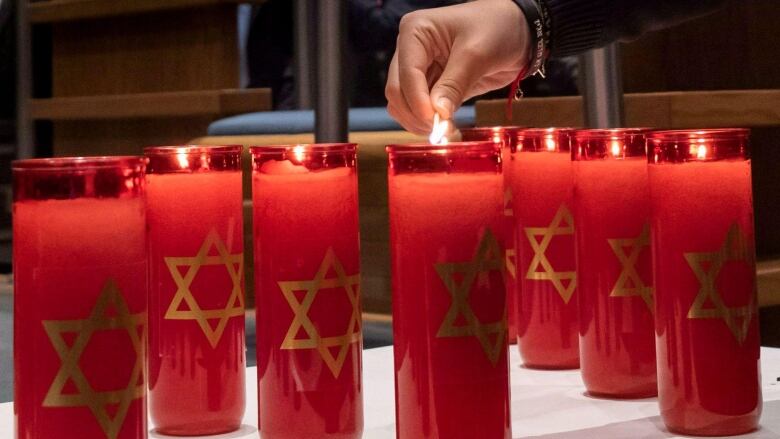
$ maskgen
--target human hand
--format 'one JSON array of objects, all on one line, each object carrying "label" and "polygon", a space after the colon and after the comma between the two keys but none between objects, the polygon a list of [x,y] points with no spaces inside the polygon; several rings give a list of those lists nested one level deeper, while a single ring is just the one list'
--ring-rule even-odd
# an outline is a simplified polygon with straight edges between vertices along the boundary
[{"label": "human hand", "polygon": [[529,61],[531,50],[531,38],[527,22],[520,8],[510,0],[478,0],[458,5],[417,11],[405,15],[401,21],[396,50],[389,69],[385,92],[388,103],[388,113],[406,129],[417,134],[430,133],[434,113],[439,113],[442,119],[451,119],[456,109],[467,99],[507,85],[514,80],[520,71]]}]

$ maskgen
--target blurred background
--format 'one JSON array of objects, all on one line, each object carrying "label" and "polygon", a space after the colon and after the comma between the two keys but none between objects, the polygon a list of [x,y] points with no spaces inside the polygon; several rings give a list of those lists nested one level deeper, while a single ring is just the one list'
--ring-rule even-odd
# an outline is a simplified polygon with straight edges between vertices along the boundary
[{"label": "blurred background", "polygon": [[[250,145],[348,139],[361,144],[359,155],[363,292],[366,347],[391,344],[385,144],[414,141],[385,113],[384,84],[400,18],[411,10],[457,3],[445,0],[260,0],[244,3],[219,0],[0,0],[0,272],[0,402],[11,400],[11,360],[12,314],[10,161],[16,158],[140,153],[144,146],[185,143]],[[458,126],[512,124],[531,126],[583,126],[609,122],[634,126],[681,127],[749,126],[753,129],[753,173],[763,343],[780,347],[780,258],[780,212],[777,191],[780,186],[780,37],[780,6],[776,0],[739,0],[704,18],[578,58],[555,60],[549,65],[547,79],[533,78],[524,83],[525,99],[514,104],[513,120],[505,120],[505,89],[468,102],[455,118]],[[251,267],[251,218],[246,214],[247,267]],[[596,114],[593,102],[607,102],[611,114]],[[247,269],[247,294],[252,305],[252,271]],[[248,340],[251,348],[254,337],[250,310]]]}]

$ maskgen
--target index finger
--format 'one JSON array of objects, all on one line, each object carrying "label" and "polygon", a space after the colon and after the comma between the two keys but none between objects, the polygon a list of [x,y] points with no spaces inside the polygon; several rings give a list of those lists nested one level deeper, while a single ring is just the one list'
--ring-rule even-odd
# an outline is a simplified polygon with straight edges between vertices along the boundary
[{"label": "index finger", "polygon": [[433,43],[428,35],[431,33],[424,30],[426,24],[420,19],[413,18],[403,23],[399,35],[397,48],[398,58],[398,67],[401,90],[414,116],[426,125],[430,124],[435,111],[431,103],[427,73],[433,63]]}]

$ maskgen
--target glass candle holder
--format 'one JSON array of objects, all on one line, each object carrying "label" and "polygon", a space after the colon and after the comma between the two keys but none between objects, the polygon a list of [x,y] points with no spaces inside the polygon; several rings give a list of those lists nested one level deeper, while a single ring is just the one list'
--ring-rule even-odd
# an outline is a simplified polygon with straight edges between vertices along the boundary
[{"label": "glass candle holder", "polygon": [[580,337],[579,341],[581,374],[589,394],[618,398],[643,398],[657,395],[651,254],[650,243],[650,212],[645,141],[646,129],[578,130],[574,136],[572,152],[575,174],[574,212],[577,259],[577,279]]},{"label": "glass candle holder", "polygon": [[749,148],[747,129],[721,129],[717,130],[667,131],[651,133],[648,138],[648,151],[656,315],[656,338],[659,402],[662,417],[667,427],[674,432],[697,435],[735,435],[756,429],[762,406],[759,363],[760,347],[755,272],[753,213]]},{"label": "glass candle holder", "polygon": [[518,302],[518,348],[526,367],[548,369],[570,369],[579,367],[574,230],[572,211],[573,173],[570,152],[572,129],[562,128],[523,129],[516,133],[517,148],[505,165],[507,172],[515,176],[512,182],[512,190],[516,200],[514,211],[518,235],[518,278],[520,284]]},{"label": "glass candle holder", "polygon": [[499,145],[493,142],[465,142],[439,146],[427,145],[389,146],[389,200],[390,214],[397,437],[401,439],[432,438],[511,438],[506,328],[506,293],[503,276],[504,264],[501,229],[505,223],[503,212],[503,186]]},{"label": "glass candle holder", "polygon": [[255,280],[257,303],[257,348],[260,433],[264,439],[303,437],[332,438],[360,438],[363,430],[363,413],[361,371],[362,336],[361,329],[358,203],[356,157],[356,144],[312,144],[293,146],[263,146],[251,148],[253,177]]},{"label": "glass candle holder", "polygon": [[159,433],[172,435],[208,435],[233,431],[240,427],[245,408],[245,362],[243,221],[240,146],[172,146],[145,148],[148,160],[147,181],[147,207],[150,265],[150,296],[149,393],[150,415]]},{"label": "glass candle holder", "polygon": [[14,195],[13,209],[14,333],[16,437],[57,439],[80,438],[134,439],[147,438],[145,364],[146,359],[147,283],[146,231],[144,203],[144,159],[140,157],[96,157],[21,160],[13,163]]},{"label": "glass candle holder", "polygon": [[514,216],[513,195],[512,190],[515,168],[506,166],[516,149],[516,132],[523,128],[514,126],[497,126],[493,127],[481,127],[460,129],[463,141],[492,141],[500,145],[502,158],[504,164],[503,171],[504,193],[504,207],[503,212],[506,224],[503,228],[504,240],[506,245],[505,256],[505,284],[507,292],[508,322],[508,340],[511,345],[517,342],[517,296],[519,295],[517,277],[517,258],[516,251],[517,245],[516,240],[518,235]]}]

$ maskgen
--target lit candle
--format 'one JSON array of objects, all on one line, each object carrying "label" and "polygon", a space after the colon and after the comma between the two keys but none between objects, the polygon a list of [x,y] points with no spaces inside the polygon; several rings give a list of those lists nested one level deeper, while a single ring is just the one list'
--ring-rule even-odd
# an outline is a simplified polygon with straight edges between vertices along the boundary
[{"label": "lit candle", "polygon": [[[503,172],[504,190],[504,208],[503,213],[507,224],[503,227],[504,239],[506,244],[505,257],[505,282],[507,293],[508,321],[508,341],[512,344],[517,343],[517,297],[518,293],[517,273],[516,240],[517,234],[514,216],[512,188],[514,176],[512,172],[515,168],[504,166]],[[463,141],[492,141],[500,145],[501,149],[502,159],[505,164],[510,160],[516,148],[516,132],[522,127],[484,127],[460,129]]]},{"label": "lit candle", "polygon": [[141,439],[147,437],[145,360],[146,356],[147,265],[144,202],[143,198],[144,160],[139,157],[104,157],[25,160],[14,162],[13,246],[15,321],[15,391],[16,437],[58,439],[75,438]]},{"label": "lit candle", "polygon": [[652,277],[649,220],[649,200],[645,146],[645,129],[612,129],[607,130],[582,130],[576,132],[572,150],[575,173],[574,217],[576,225],[577,268],[580,338],[580,364],[583,379],[589,394],[621,398],[642,398],[657,395]]},{"label": "lit candle", "polygon": [[757,428],[762,405],[759,364],[760,343],[756,295],[753,215],[748,135],[746,128],[692,131],[671,131],[651,133],[648,138],[649,173],[656,297],[656,342],[660,409],[663,420],[670,430],[684,434],[718,436],[742,434]]},{"label": "lit candle", "polygon": [[362,436],[363,416],[361,373],[361,332],[358,203],[356,165],[356,146],[352,144],[313,144],[315,145],[252,147],[254,223],[255,287],[257,306],[257,347],[260,432],[263,438],[313,438],[318,437],[358,438]]},{"label": "lit candle", "polygon": [[240,155],[241,147],[174,146],[146,148],[145,152],[149,162],[147,177],[147,209],[150,263],[150,311],[149,392],[150,415],[160,433],[172,435],[208,435],[233,431],[240,427],[245,407],[245,337],[244,324],[242,194]]},{"label": "lit candle", "polygon": [[521,129],[517,134],[517,150],[506,163],[507,172],[514,176],[512,185],[515,202],[514,211],[518,233],[518,276],[520,280],[518,315],[518,346],[523,361],[527,367],[561,369],[578,367],[578,332],[574,243],[574,225],[572,214],[573,173],[570,157],[570,137],[572,129]]},{"label": "lit candle", "polygon": [[393,289],[393,316],[396,396],[396,426],[398,438],[511,438],[509,402],[506,327],[506,294],[503,277],[504,264],[501,229],[505,223],[503,215],[503,187],[499,146],[492,142],[469,142],[444,145],[389,146],[389,195]]}]

